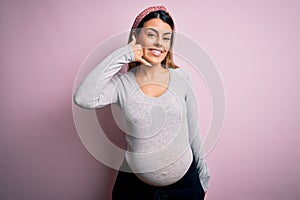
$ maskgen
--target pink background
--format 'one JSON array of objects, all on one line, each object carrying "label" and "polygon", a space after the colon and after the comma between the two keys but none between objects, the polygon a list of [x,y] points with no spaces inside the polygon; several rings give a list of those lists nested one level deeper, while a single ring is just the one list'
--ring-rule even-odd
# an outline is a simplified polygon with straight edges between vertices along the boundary
[{"label": "pink background", "polygon": [[299,72],[300,32],[300,1],[263,0],[243,1],[234,0],[222,1],[147,1],[135,0],[119,1],[111,0],[104,4],[99,1],[44,0],[34,1],[0,0],[0,90],[1,94],[0,115],[0,199],[7,200],[21,199],[25,200],[40,199],[86,200],[109,199],[116,172],[94,159],[83,146],[76,132],[72,116],[72,90],[77,71],[87,54],[98,44],[114,34],[129,30],[137,13],[150,5],[163,4],[171,11],[178,31],[189,36],[203,46],[218,68],[223,80],[226,91],[227,105],[226,120],[220,140],[207,159],[211,170],[212,177],[207,199],[211,200],[286,199],[291,200],[300,198],[299,182],[300,176],[300,134],[299,118],[300,114]]}]

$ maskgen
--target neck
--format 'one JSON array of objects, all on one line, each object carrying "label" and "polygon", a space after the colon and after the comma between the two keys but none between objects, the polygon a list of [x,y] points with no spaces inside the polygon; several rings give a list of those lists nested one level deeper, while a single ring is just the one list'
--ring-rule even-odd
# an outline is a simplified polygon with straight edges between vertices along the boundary
[{"label": "neck", "polygon": [[141,75],[150,79],[158,76],[159,75],[160,75],[165,72],[169,70],[165,68],[159,63],[160,64],[152,64],[152,66],[148,66],[142,65],[138,66],[137,73],[139,73]]}]

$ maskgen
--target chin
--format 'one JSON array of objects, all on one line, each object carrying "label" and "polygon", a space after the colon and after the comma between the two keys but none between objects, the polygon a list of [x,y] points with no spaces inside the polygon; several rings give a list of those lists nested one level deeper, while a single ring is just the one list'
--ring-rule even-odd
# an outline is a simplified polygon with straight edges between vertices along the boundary
[{"label": "chin", "polygon": [[153,56],[150,55],[150,56],[145,57],[147,58],[143,58],[153,65],[161,64],[163,60],[164,60],[166,56],[165,55],[163,56],[157,57]]}]

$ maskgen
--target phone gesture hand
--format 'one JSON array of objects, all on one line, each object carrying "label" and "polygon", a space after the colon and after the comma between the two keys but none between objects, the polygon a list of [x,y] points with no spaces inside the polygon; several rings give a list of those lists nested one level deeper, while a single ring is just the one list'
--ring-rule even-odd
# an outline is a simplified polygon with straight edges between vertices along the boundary
[{"label": "phone gesture hand", "polygon": [[143,54],[143,49],[141,45],[136,43],[136,39],[134,35],[132,35],[132,41],[128,44],[130,44],[134,54],[134,61],[140,62],[145,65],[149,66],[153,66],[151,64],[144,59],[142,58]]}]

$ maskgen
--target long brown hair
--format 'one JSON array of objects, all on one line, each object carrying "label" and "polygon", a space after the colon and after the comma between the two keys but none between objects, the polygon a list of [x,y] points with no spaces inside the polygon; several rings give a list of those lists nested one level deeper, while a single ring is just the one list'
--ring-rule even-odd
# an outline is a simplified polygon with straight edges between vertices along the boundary
[{"label": "long brown hair", "polygon": [[[141,29],[146,21],[147,21],[154,18],[158,18],[165,22],[165,23],[169,24],[172,29],[173,30],[174,30],[174,23],[170,15],[166,12],[162,10],[157,10],[159,11],[155,11],[151,12],[142,19],[136,28],[132,28],[129,36],[128,43],[130,43],[132,39],[132,35],[136,33],[139,34]],[[173,32],[172,35],[170,48],[165,58],[161,63],[163,67],[168,68],[168,67],[173,68],[179,68],[179,66],[178,66],[174,63],[172,50],[174,39],[174,35],[175,33]],[[128,71],[137,66],[141,64],[138,62],[132,62],[128,64]]]}]

